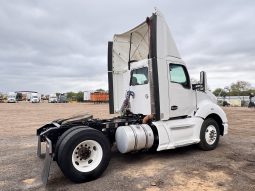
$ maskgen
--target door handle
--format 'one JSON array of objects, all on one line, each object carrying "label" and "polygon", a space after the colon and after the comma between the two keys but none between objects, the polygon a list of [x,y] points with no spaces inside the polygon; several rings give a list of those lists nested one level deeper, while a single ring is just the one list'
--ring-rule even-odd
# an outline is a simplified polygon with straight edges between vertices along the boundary
[{"label": "door handle", "polygon": [[171,106],[171,110],[177,110],[178,108],[178,106],[174,105],[175,106]]}]

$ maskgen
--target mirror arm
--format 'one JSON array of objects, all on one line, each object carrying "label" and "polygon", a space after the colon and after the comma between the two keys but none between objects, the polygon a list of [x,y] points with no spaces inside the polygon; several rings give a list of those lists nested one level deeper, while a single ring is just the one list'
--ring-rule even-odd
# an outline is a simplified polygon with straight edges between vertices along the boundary
[{"label": "mirror arm", "polygon": [[199,89],[203,88],[203,84],[198,83],[196,84],[192,84],[192,89],[195,90],[201,90]]}]

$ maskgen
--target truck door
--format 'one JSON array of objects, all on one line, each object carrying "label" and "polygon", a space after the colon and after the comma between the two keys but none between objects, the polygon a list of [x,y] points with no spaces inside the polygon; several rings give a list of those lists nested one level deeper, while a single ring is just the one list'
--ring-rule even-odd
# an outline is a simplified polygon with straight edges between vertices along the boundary
[{"label": "truck door", "polygon": [[170,108],[169,106],[170,112],[170,118],[181,117],[189,116],[193,115],[195,110],[196,110],[196,106],[195,91],[193,90],[192,89],[188,72],[186,68],[183,64],[179,64],[173,63],[168,62],[168,70],[169,90]]},{"label": "truck door", "polygon": [[[134,92],[134,96],[130,98],[130,101],[131,111],[136,114],[140,113],[146,115],[150,114],[151,112],[150,92],[150,89],[148,75],[148,66],[147,61],[143,62],[136,63],[142,66],[131,68],[131,73],[130,86],[130,90]],[[136,62],[134,65],[135,66]]]}]

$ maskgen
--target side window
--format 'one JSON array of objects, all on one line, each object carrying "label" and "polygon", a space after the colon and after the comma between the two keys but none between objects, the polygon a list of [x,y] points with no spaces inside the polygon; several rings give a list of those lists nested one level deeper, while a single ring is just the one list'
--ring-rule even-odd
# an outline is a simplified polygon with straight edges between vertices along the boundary
[{"label": "side window", "polygon": [[146,67],[142,67],[144,68],[135,69],[131,71],[131,74],[130,85],[133,86],[147,84],[148,82],[148,68]]},{"label": "side window", "polygon": [[169,73],[170,71],[170,78],[171,82],[176,83],[178,83],[182,85],[186,88],[190,88],[190,82],[187,70],[186,69],[183,65],[175,64],[170,64],[169,69],[170,69]]}]

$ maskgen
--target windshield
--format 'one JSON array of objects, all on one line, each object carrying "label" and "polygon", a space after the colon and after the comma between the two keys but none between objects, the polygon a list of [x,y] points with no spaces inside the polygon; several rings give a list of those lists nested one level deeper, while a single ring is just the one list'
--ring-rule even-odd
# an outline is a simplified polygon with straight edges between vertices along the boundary
[{"label": "windshield", "polygon": [[148,68],[146,67],[142,67],[144,68],[135,69],[131,71],[131,75],[130,84],[132,86],[141,85],[148,84]]}]

